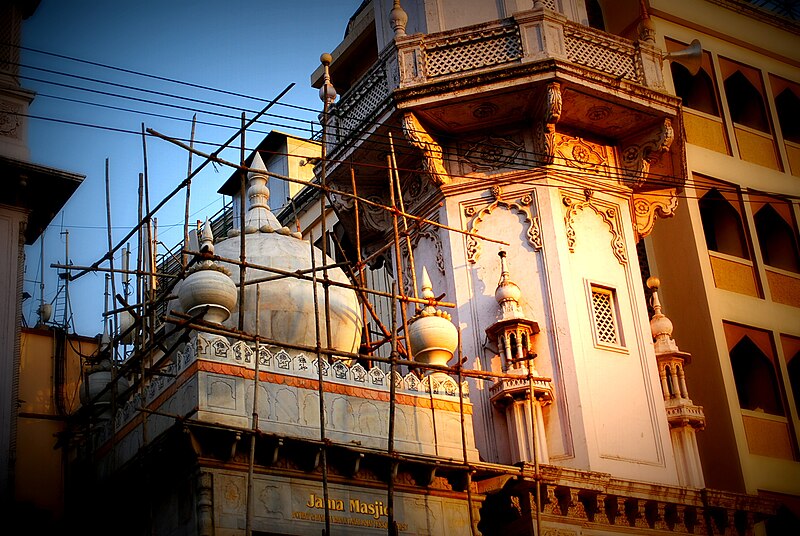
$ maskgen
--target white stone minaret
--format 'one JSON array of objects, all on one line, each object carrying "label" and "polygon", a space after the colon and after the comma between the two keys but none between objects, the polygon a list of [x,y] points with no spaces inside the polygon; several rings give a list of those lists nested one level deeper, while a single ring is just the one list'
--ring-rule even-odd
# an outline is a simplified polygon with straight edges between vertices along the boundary
[{"label": "white stone minaret", "polygon": [[542,408],[552,402],[552,387],[549,379],[540,378],[534,364],[535,355],[532,351],[532,337],[539,333],[538,323],[525,317],[520,304],[522,293],[518,285],[512,281],[506,262],[506,251],[500,251],[501,275],[495,293],[495,298],[499,306],[497,321],[485,330],[490,340],[496,342],[505,372],[519,377],[499,379],[490,389],[492,404],[505,414],[507,423],[512,459],[512,463],[527,462],[549,463],[549,459]]},{"label": "white stone minaret", "polygon": [[703,473],[696,438],[696,431],[705,428],[705,418],[702,406],[694,405],[689,396],[685,380],[684,367],[691,361],[691,354],[680,351],[672,337],[673,323],[663,314],[657,291],[660,285],[659,279],[651,276],[647,281],[647,286],[653,290],[652,303],[654,313],[650,321],[650,327],[653,338],[661,383],[679,479],[681,485],[699,488],[705,487]]}]

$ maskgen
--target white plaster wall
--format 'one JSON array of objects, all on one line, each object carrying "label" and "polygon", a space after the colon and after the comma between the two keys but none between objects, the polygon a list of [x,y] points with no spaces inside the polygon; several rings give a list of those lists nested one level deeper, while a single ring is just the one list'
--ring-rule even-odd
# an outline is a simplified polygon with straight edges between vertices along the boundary
[{"label": "white plaster wall", "polygon": [[20,210],[0,204],[0,498],[5,498],[8,491],[10,459],[16,410],[16,394],[15,383],[18,336],[18,311],[21,299],[19,283],[20,272],[23,268],[19,263],[20,227],[26,220],[26,214]]},{"label": "white plaster wall", "polygon": [[[446,224],[467,229],[473,217],[465,216],[465,209],[472,206],[482,217],[477,233],[509,242],[508,257],[511,275],[523,292],[525,313],[540,323],[541,333],[534,338],[538,372],[553,379],[555,403],[544,409],[548,446],[553,464],[610,473],[619,477],[663,483],[678,483],[656,370],[642,290],[626,199],[604,197],[602,210],[615,209],[614,230],[625,244],[627,262],[621,263],[613,253],[610,226],[591,209],[578,212],[573,227],[576,233],[574,253],[567,248],[564,205],[559,190],[553,184],[526,190],[502,189],[502,203],[487,214],[479,212],[493,201],[487,190],[448,198],[443,213]],[[485,330],[494,320],[497,309],[494,293],[499,277],[498,244],[481,240],[479,255],[470,255],[465,237],[449,232],[445,238],[447,263],[454,267],[449,277],[455,287],[456,321],[463,329],[464,354],[471,357],[466,367],[501,371],[501,364],[487,344]],[[501,462],[508,456],[508,433],[489,401],[488,385],[479,381],[470,381],[470,398],[473,403],[476,442],[484,459]],[[623,348],[608,349],[595,346],[587,281],[592,281],[616,288],[621,330],[626,340]],[[526,218],[539,218],[542,244],[541,250],[531,243]],[[528,206],[521,205],[523,194],[533,192]]]},{"label": "white plaster wall", "polygon": [[[592,204],[568,214],[568,207],[562,207],[562,213],[553,212],[553,228],[564,227],[565,218],[571,219],[575,239],[572,253],[566,246],[566,232],[559,241],[559,251],[566,262],[563,274],[567,320],[575,349],[571,356],[580,400],[578,405],[569,404],[571,413],[581,412],[585,428],[585,438],[590,470],[608,472],[619,477],[677,485],[677,476],[656,369],[656,360],[651,343],[627,200],[595,191]],[[622,344],[615,347],[598,343],[594,331],[590,287],[592,283],[614,288]],[[614,253],[614,232],[624,243],[625,262]],[[562,193],[553,188],[550,194],[553,206],[560,200]],[[575,197],[573,192],[566,190],[565,194]]]}]

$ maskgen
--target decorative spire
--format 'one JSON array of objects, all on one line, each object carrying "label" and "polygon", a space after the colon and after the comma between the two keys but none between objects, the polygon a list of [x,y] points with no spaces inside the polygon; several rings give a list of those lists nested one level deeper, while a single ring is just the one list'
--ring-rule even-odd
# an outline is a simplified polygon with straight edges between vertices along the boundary
[{"label": "decorative spire", "polygon": [[507,319],[520,318],[524,317],[519,301],[522,295],[520,288],[511,279],[506,260],[507,252],[503,250],[498,252],[501,262],[501,275],[495,293],[495,298],[500,306],[499,320]]},{"label": "decorative spire", "polygon": [[655,342],[655,347],[656,353],[671,352],[679,351],[677,345],[672,338],[673,329],[673,325],[669,318],[662,313],[662,308],[657,291],[660,285],[660,280],[654,276],[650,276],[646,283],[648,287],[653,290],[651,303],[654,310],[654,313],[650,321],[651,334]]},{"label": "decorative spire", "polygon": [[210,222],[207,217],[203,226],[200,241],[200,252],[205,254],[214,255],[214,239]]},{"label": "decorative spire", "polygon": [[400,0],[394,0],[392,9],[389,16],[391,28],[395,31],[395,38],[402,37],[406,35],[405,31],[408,19],[408,15],[403,9],[400,4]]},{"label": "decorative spire", "polygon": [[281,226],[277,219],[272,213],[268,204],[270,192],[267,186],[268,177],[266,167],[259,153],[256,151],[248,173],[249,186],[247,193],[250,202],[250,206],[245,218],[245,233],[254,233],[260,230],[266,232],[270,232],[280,230]]},{"label": "decorative spire", "polygon": [[329,67],[332,62],[332,56],[328,53],[323,53],[320,57],[320,61],[324,68],[323,79],[323,83],[319,91],[319,96],[321,101],[329,103],[333,103],[337,95],[336,91],[331,82]]},{"label": "decorative spire", "polygon": [[[422,266],[422,271],[421,296],[425,299],[429,300],[433,300],[435,297],[435,295],[432,288],[432,284],[426,267]],[[436,308],[429,304],[424,309],[424,311],[432,314],[435,313]]]}]

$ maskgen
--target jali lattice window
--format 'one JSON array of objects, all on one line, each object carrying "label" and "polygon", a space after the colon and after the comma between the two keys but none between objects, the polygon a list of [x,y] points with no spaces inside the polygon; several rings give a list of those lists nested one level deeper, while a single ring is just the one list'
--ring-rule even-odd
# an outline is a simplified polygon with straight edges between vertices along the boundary
[{"label": "jali lattice window", "polygon": [[596,337],[599,343],[617,345],[621,344],[617,323],[616,305],[613,290],[597,286],[591,285],[591,294]]}]

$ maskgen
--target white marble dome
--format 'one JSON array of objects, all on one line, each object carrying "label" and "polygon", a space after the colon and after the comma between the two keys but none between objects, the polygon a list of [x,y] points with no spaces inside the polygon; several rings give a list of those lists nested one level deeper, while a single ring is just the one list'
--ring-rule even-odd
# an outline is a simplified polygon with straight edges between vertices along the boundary
[{"label": "white marble dome", "polygon": [[[287,343],[311,346],[316,346],[314,310],[313,282],[290,277],[260,283],[259,327],[256,331],[256,285],[248,285],[245,292],[244,307],[244,331]],[[246,257],[249,265],[267,266],[288,271],[306,270],[311,268],[311,247],[307,241],[286,234],[259,231],[245,234]],[[362,327],[359,304],[354,290],[331,286],[329,290],[330,302],[331,348],[348,352],[356,352],[360,344]],[[241,234],[224,240],[215,245],[216,254],[221,257],[239,259]],[[317,283],[320,315],[320,340],[323,347],[327,347],[324,292],[322,283]],[[246,271],[246,281],[264,278],[275,274],[249,267]],[[340,268],[328,269],[328,276],[333,282],[350,283]],[[240,304],[237,303],[224,325],[233,328],[238,327]],[[220,262],[224,266],[229,269],[234,282],[239,283],[239,266]],[[320,267],[323,263],[322,253],[315,248],[315,266]],[[334,260],[327,258],[327,264],[334,264]],[[322,271],[318,270],[318,278],[322,279]]]},{"label": "white marble dome", "polygon": [[[249,185],[247,193],[250,203],[245,219],[244,234],[236,234],[214,245],[216,255],[230,259],[240,259],[241,237],[245,236],[245,253],[248,265],[270,267],[292,272],[311,270],[311,244],[280,224],[268,206],[269,192],[267,180],[266,168],[257,152],[248,173]],[[253,333],[285,343],[316,347],[316,334],[313,283],[309,280],[286,277],[275,280],[246,286],[243,313],[244,318],[243,329],[249,333]],[[362,325],[358,300],[355,291],[346,288],[329,286],[329,308],[327,314],[331,329],[331,348],[348,352],[357,352],[360,345]],[[317,283],[320,330],[320,344],[327,348],[325,296],[323,284]],[[323,276],[322,265],[336,263],[329,256],[324,264],[322,252],[314,247],[314,265],[318,268],[317,276],[320,281]],[[276,275],[264,270],[248,267],[246,271],[246,282]],[[350,283],[343,271],[339,267],[327,269],[329,279],[336,282]],[[237,303],[224,325],[233,328],[238,328],[241,303]],[[239,265],[220,262],[230,273],[231,279],[238,284],[240,277]],[[256,286],[260,287],[260,300],[256,306]],[[256,309],[258,309],[258,330],[256,324]]]}]

